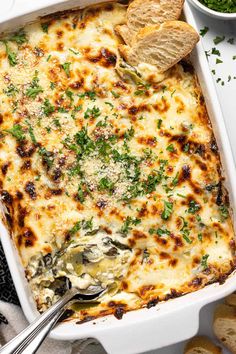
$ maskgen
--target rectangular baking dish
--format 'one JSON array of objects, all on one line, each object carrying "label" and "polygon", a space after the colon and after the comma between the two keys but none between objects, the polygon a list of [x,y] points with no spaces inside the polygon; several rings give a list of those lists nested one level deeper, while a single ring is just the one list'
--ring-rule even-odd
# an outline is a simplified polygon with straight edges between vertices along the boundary
[{"label": "rectangular baking dish", "polygon": [[[107,352],[113,354],[135,354],[169,345],[186,339],[196,334],[199,324],[199,311],[205,305],[227,295],[236,289],[236,272],[233,272],[223,285],[212,284],[196,292],[159,304],[151,309],[142,309],[125,314],[122,320],[118,320],[113,316],[109,316],[78,325],[73,320],[57,325],[51,333],[50,337],[59,340],[74,340],[89,337],[96,338],[104,347]],[[236,203],[236,179],[235,166],[220,106],[216,94],[206,57],[200,42],[191,55],[191,59],[199,80],[220,152],[225,180],[231,201],[232,212],[234,215]],[[35,1],[21,0],[11,0],[15,2],[5,12],[0,14],[0,32],[5,32],[13,29],[35,20],[40,16],[63,10],[81,7],[100,2],[100,0],[39,0]],[[0,222],[0,231],[1,239],[11,273],[19,298],[22,308],[28,321],[34,320],[38,313],[27,282],[24,273],[18,254],[5,227],[4,223]],[[187,22],[197,28],[189,6],[185,3],[184,14]]]}]

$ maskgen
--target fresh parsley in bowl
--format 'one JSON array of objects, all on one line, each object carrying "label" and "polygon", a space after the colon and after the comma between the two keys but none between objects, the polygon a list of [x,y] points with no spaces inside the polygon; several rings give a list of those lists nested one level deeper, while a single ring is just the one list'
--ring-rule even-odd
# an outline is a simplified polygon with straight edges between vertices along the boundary
[{"label": "fresh parsley in bowl", "polygon": [[193,6],[202,12],[216,18],[225,20],[236,19],[236,0],[188,0]]}]

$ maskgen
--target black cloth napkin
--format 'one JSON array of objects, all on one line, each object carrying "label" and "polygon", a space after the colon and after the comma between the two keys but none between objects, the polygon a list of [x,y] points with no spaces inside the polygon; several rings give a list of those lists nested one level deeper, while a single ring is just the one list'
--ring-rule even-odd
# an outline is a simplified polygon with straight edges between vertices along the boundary
[{"label": "black cloth napkin", "polygon": [[[11,276],[7,263],[2,246],[0,241],[0,300],[12,303],[18,305],[19,305],[19,301],[17,295]],[[7,323],[7,319],[0,313],[0,322]]]}]

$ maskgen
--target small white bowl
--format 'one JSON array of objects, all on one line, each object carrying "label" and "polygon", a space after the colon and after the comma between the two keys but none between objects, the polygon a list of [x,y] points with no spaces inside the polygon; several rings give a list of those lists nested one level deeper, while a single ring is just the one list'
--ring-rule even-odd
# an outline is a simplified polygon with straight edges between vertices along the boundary
[{"label": "small white bowl", "polygon": [[188,0],[194,7],[203,13],[208,15],[212,17],[224,20],[236,20],[236,12],[234,13],[226,13],[215,11],[202,4],[200,1],[196,0]]}]

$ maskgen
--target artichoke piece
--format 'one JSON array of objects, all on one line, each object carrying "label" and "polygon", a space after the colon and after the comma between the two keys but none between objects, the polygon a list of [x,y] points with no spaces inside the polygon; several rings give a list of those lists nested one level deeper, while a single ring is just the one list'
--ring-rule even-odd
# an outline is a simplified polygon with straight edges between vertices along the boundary
[{"label": "artichoke piece", "polygon": [[55,295],[63,296],[66,292],[67,290],[71,288],[71,284],[70,280],[66,276],[62,276],[55,279],[51,284],[49,288],[53,290],[55,293]]},{"label": "artichoke piece", "polygon": [[95,307],[100,303],[97,301],[90,301],[92,302],[80,303],[82,302],[77,302],[72,305],[71,304],[71,309],[76,312],[78,312],[82,310],[84,310]]},{"label": "artichoke piece", "polygon": [[135,83],[136,84],[140,84],[140,83],[144,84],[145,82],[141,75],[137,70],[137,69],[126,62],[120,57],[119,57],[115,68],[119,76],[125,81],[131,81]]},{"label": "artichoke piece", "polygon": [[85,248],[83,252],[83,260],[88,263],[95,263],[101,261],[104,257],[104,255],[102,251],[96,246],[90,246],[90,248]]}]

